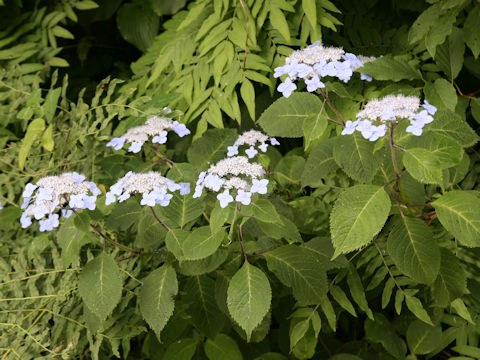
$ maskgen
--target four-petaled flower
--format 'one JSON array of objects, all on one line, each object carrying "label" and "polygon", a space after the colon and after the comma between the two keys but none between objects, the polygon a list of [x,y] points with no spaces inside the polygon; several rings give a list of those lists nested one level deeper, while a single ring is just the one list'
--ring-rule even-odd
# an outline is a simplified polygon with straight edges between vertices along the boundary
[{"label": "four-petaled flower", "polygon": [[228,189],[225,189],[223,192],[218,194],[217,197],[217,198],[220,202],[220,204],[221,208],[225,208],[229,203],[234,201],[233,197],[230,194]]}]

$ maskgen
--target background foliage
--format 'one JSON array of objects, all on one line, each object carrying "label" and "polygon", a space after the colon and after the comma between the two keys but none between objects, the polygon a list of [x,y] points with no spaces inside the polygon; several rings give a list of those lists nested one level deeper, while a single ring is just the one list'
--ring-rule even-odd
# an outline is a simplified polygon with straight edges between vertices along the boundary
[{"label": "background foliage", "polygon": [[[116,1],[96,2],[88,0],[36,1],[0,0],[0,196],[4,209],[0,211],[0,359],[78,358],[171,359],[382,359],[479,358],[480,234],[478,127],[480,120],[479,80],[480,76],[480,6],[476,0],[381,1],[275,0]],[[65,221],[57,232],[45,233],[19,228],[21,194],[25,184],[46,175],[77,170],[105,189],[128,171],[158,170],[175,180],[194,183],[199,172],[221,158],[240,132],[255,127],[280,138],[282,145],[259,158],[274,184],[268,195],[236,213],[232,207],[221,210],[212,195],[199,199],[175,196],[170,207],[154,209],[172,230],[167,231],[134,199],[107,208],[102,197],[95,212],[84,212]],[[362,55],[384,56],[362,68],[374,82],[327,83],[328,97],[345,119],[352,119],[363,102],[392,93],[422,96],[440,109],[420,139],[398,131],[395,143],[416,151],[396,154],[409,173],[400,179],[405,202],[433,207],[404,207],[405,219],[384,184],[394,177],[388,145],[379,140],[375,145],[356,135],[339,137],[340,127],[317,115],[322,107],[321,97],[298,91],[287,99],[279,98],[272,69],[283,64],[286,55],[317,40]],[[175,108],[175,116],[193,130],[194,136],[171,141],[159,149],[146,148],[139,157],[105,148],[105,142],[165,107]],[[108,236],[143,252],[135,257],[113,245],[103,254],[101,240],[88,230],[90,221],[101,227]],[[248,259],[244,263],[235,222],[241,221]],[[367,216],[358,228],[348,222],[364,215],[363,205],[371,200]],[[253,304],[249,313],[238,301],[243,295]],[[345,234],[345,225],[358,241],[353,244]],[[191,247],[203,238],[209,238],[204,248]],[[336,114],[327,107],[324,114],[339,121]],[[162,159],[174,159],[175,167]]]}]

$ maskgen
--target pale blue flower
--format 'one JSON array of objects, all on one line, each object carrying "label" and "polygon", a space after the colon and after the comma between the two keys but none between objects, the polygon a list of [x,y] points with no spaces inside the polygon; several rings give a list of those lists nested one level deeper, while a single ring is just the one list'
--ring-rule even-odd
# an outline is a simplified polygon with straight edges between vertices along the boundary
[{"label": "pale blue flower", "polygon": [[417,123],[424,125],[430,123],[435,119],[430,115],[429,114],[427,110],[423,110],[416,114],[415,114],[414,118]]},{"label": "pale blue flower", "polygon": [[260,146],[259,144],[259,148],[262,152],[266,152],[268,147],[268,144],[264,142],[262,142]]},{"label": "pale blue flower", "polygon": [[351,65],[349,60],[347,60],[343,62],[335,62],[333,63],[335,67],[336,73],[336,77],[339,77],[338,78],[346,83],[348,82],[353,74],[353,72],[351,68]]},{"label": "pale blue flower", "polygon": [[123,187],[120,183],[116,183],[110,187],[110,191],[113,195],[117,195],[117,196],[121,195],[123,191]]},{"label": "pale blue flower", "polygon": [[268,179],[263,179],[259,180],[255,179],[252,179],[252,185],[250,189],[250,191],[251,193],[266,194],[267,192]]},{"label": "pale blue flower", "polygon": [[156,143],[163,144],[167,142],[167,131],[163,131],[158,135],[154,136],[152,139],[152,143]]},{"label": "pale blue flower", "polygon": [[290,78],[286,78],[285,82],[281,83],[277,88],[278,91],[282,93],[284,97],[288,98],[291,94],[297,87],[292,81]]},{"label": "pale blue flower", "polygon": [[25,197],[24,200],[23,204],[21,205],[21,209],[23,209],[27,208],[30,203],[31,199],[31,197]]},{"label": "pale blue flower", "polygon": [[57,214],[50,214],[48,218],[45,220],[40,220],[39,223],[40,227],[39,231],[42,232],[46,231],[50,231],[59,226],[59,215]]},{"label": "pale blue flower", "polygon": [[30,184],[32,183],[27,183],[23,192],[22,195],[25,198],[31,197],[33,194],[33,193],[38,186],[36,185]]},{"label": "pale blue flower", "polygon": [[143,145],[143,142],[132,142],[129,148],[128,147],[128,152],[131,152],[136,153],[140,152]]},{"label": "pale blue flower", "polygon": [[195,188],[195,191],[192,197],[195,198],[197,198],[201,196],[203,192],[204,186],[203,184],[197,184]]},{"label": "pale blue flower", "polygon": [[368,139],[371,137],[375,130],[375,126],[373,126],[371,122],[367,120],[360,120],[356,128],[356,130],[361,132],[362,136],[366,139]]},{"label": "pale blue flower", "polygon": [[297,76],[300,78],[304,78],[306,77],[312,73],[313,69],[312,67],[306,64],[297,64],[295,68],[297,72]]},{"label": "pale blue flower", "polygon": [[225,189],[224,192],[218,194],[217,197],[217,198],[220,202],[221,209],[222,208],[224,208],[228,206],[228,204],[234,201],[233,197],[230,194],[228,189]]},{"label": "pale blue flower", "polygon": [[119,138],[114,138],[109,141],[106,145],[108,147],[112,147],[116,150],[120,150],[124,145],[125,143],[125,139],[121,137]]},{"label": "pale blue flower", "polygon": [[428,103],[428,102],[425,98],[423,106],[427,111],[430,115],[434,115],[436,113],[437,109],[436,107]]},{"label": "pale blue flower", "polygon": [[69,204],[69,206],[70,208],[81,209],[85,208],[84,197],[86,196],[82,194],[72,194],[74,195],[70,195]]},{"label": "pale blue flower", "polygon": [[32,219],[28,216],[26,211],[24,212],[23,212],[20,218],[20,220],[21,224],[24,229],[28,227],[32,224]]},{"label": "pale blue flower", "polygon": [[73,213],[73,211],[68,209],[61,209],[62,216],[65,218],[69,218]]},{"label": "pale blue flower", "polygon": [[53,199],[53,188],[44,188],[40,187],[37,192],[36,201],[40,202],[40,201],[44,200],[48,200],[49,201]]},{"label": "pale blue flower", "polygon": [[94,196],[97,196],[101,194],[102,193],[100,189],[98,187],[94,182],[86,182],[89,186],[90,190]]},{"label": "pale blue flower", "polygon": [[276,138],[272,137],[271,139],[270,137],[270,141],[271,145],[275,146],[276,145],[280,145],[280,144]]},{"label": "pale blue flower", "polygon": [[204,184],[205,186],[216,192],[218,192],[223,184],[224,182],[220,177],[216,175],[209,174],[205,177]]},{"label": "pale blue flower", "polygon": [[313,92],[317,90],[319,88],[325,88],[325,84],[319,80],[321,79],[316,75],[309,79],[306,79],[305,82],[306,86],[307,84],[307,91],[309,92]]},{"label": "pale blue flower", "polygon": [[157,198],[157,196],[154,191],[152,191],[148,193],[144,193],[142,199],[140,203],[142,205],[146,205],[151,207],[155,206]]},{"label": "pale blue flower", "polygon": [[191,133],[189,129],[183,124],[178,122],[179,121],[174,121],[172,124],[172,129],[178,136],[182,137]]},{"label": "pale blue flower", "polygon": [[369,75],[364,73],[361,73],[360,76],[361,80],[365,80],[369,82],[371,82],[373,80],[372,76]]},{"label": "pale blue flower", "polygon": [[412,121],[405,131],[408,133],[410,133],[416,136],[420,136],[423,132],[423,128],[424,124],[420,123],[421,122]]},{"label": "pale blue flower", "polygon": [[118,197],[118,200],[120,203],[130,198],[130,196],[131,196],[129,192],[126,192],[124,193]]},{"label": "pale blue flower", "polygon": [[232,145],[233,146],[228,146],[227,149],[228,150],[227,155],[229,157],[236,155],[239,153],[238,150],[238,146]]},{"label": "pale blue flower", "polygon": [[180,187],[180,195],[185,195],[189,194],[191,190],[190,187],[190,183],[183,182],[178,184]]},{"label": "pale blue flower", "polygon": [[245,152],[249,158],[251,158],[255,157],[258,153],[258,151],[252,146],[250,146],[250,148],[246,150],[245,151]]},{"label": "pale blue flower", "polygon": [[96,196],[84,196],[84,208],[86,208],[92,211],[95,210],[96,206],[96,202],[97,198]]},{"label": "pale blue flower", "polygon": [[116,201],[116,197],[113,192],[107,192],[106,195],[106,199],[105,204],[108,205],[109,205]]},{"label": "pale blue flower", "polygon": [[45,215],[49,213],[49,211],[47,207],[45,205],[41,204],[40,205],[33,207],[33,214],[36,220],[38,220],[42,219]]},{"label": "pale blue flower", "polygon": [[345,53],[342,57],[343,59],[348,61],[350,66],[352,70],[354,70],[358,68],[363,66],[362,62],[358,59],[356,55],[351,53]]},{"label": "pale blue flower", "polygon": [[243,190],[238,190],[238,191],[237,195],[235,199],[236,201],[241,203],[244,205],[249,205],[251,202],[251,197],[252,193],[250,192],[246,192]]},{"label": "pale blue flower", "polygon": [[372,134],[368,138],[369,141],[375,141],[379,138],[385,136],[387,130],[387,126],[384,124],[377,126],[372,125],[372,130],[373,130]]},{"label": "pale blue flower", "polygon": [[341,133],[341,135],[349,135],[353,134],[359,122],[359,120],[354,121],[348,120],[347,119],[345,126],[345,127]]},{"label": "pale blue flower", "polygon": [[272,75],[276,78],[277,78],[284,75],[288,73],[289,69],[289,65],[287,64],[282,66],[281,66],[274,69],[274,74]]},{"label": "pale blue flower", "polygon": [[72,180],[75,184],[79,184],[83,182],[86,178],[87,177],[83,175],[76,172],[72,172],[71,178],[72,176]]},{"label": "pale blue flower", "polygon": [[169,205],[171,198],[172,200],[173,195],[171,194],[165,194],[162,199],[157,199],[156,203],[164,207]]}]

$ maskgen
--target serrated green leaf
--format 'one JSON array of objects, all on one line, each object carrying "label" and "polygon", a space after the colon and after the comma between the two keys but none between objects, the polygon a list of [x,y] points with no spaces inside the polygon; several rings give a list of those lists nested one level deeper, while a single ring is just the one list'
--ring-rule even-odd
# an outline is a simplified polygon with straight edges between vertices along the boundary
[{"label": "serrated green leaf", "polygon": [[441,247],[441,258],[440,271],[433,287],[432,292],[435,304],[442,307],[446,307],[455,299],[463,295],[466,290],[466,275],[458,258],[447,249]]},{"label": "serrated green leaf", "polygon": [[426,84],[424,89],[425,95],[429,101],[431,103],[436,106],[440,109],[448,109],[454,112],[457,102],[457,98],[456,91],[452,84],[442,78],[440,78],[435,80],[433,84],[429,83]]},{"label": "serrated green leaf", "polygon": [[53,132],[53,128],[50,124],[42,135],[40,139],[40,141],[43,147],[48,151],[53,151],[54,147]]},{"label": "serrated green leaf", "polygon": [[409,31],[408,35],[408,39],[411,44],[424,39],[427,34],[429,30],[442,13],[441,7],[437,5],[434,5],[422,12],[412,25]]},{"label": "serrated green leaf", "polygon": [[162,359],[165,360],[188,360],[192,359],[195,354],[198,342],[198,340],[190,338],[183,338],[169,345]]},{"label": "serrated green leaf", "polygon": [[478,141],[479,137],[466,122],[462,119],[460,115],[448,110],[438,110],[435,116],[435,120],[431,123],[425,126],[423,136],[434,136],[438,134],[446,135],[456,141],[465,148],[472,146]]},{"label": "serrated green leaf", "polygon": [[120,275],[120,271],[116,262],[110,255],[103,253],[87,263],[84,267],[80,275],[78,285],[81,298],[88,307],[96,316],[102,320],[106,318],[112,311],[121,299],[122,287],[122,281]]},{"label": "serrated green leaf", "polygon": [[451,306],[455,311],[458,314],[464,319],[468,321],[471,324],[475,324],[475,323],[472,318],[470,313],[467,308],[467,307],[461,298],[458,298],[453,301],[452,300]]},{"label": "serrated green leaf", "polygon": [[290,349],[292,350],[297,344],[300,340],[300,339],[304,337],[310,326],[310,319],[300,320],[294,318],[291,320],[290,331]]},{"label": "serrated green leaf", "polygon": [[99,7],[99,5],[95,2],[91,0],[83,0],[78,2],[77,1],[74,5],[77,9],[82,10],[89,10],[94,9]]},{"label": "serrated green leaf", "polygon": [[232,203],[228,206],[224,208],[220,208],[220,203],[217,201],[210,215],[210,228],[212,232],[214,232],[218,230],[218,228],[222,227],[227,221],[232,219],[232,212],[233,210],[232,207],[236,206]]},{"label": "serrated green leaf", "polygon": [[394,221],[394,226],[389,235],[387,242],[387,250],[392,259],[400,271],[404,273],[420,283],[431,284],[437,277],[440,267],[440,251],[434,239],[433,231],[424,222],[419,219],[408,217],[401,217],[397,216]]},{"label": "serrated green leaf", "polygon": [[189,234],[183,243],[183,255],[182,260],[196,260],[204,258],[214,253],[227,235],[223,229],[218,229],[214,232],[211,231],[209,226],[204,226],[195,229]]},{"label": "serrated green leaf", "polygon": [[480,35],[478,31],[478,20],[480,17],[480,7],[474,6],[468,13],[468,15],[464,23],[463,30],[463,35],[466,43],[471,50],[475,58],[478,58],[480,51]]},{"label": "serrated green leaf", "polygon": [[386,351],[397,359],[405,359],[405,357],[407,350],[405,343],[395,331],[395,327],[391,325],[383,314],[375,313],[374,316],[375,320],[366,319],[364,327],[365,327],[365,335],[368,340],[379,343],[384,347]]},{"label": "serrated green leaf", "polygon": [[339,305],[353,316],[357,316],[354,308],[353,305],[345,293],[339,286],[335,285],[329,289],[331,295],[334,299]]},{"label": "serrated green leaf", "polygon": [[314,0],[302,0],[302,7],[307,18],[312,28],[316,28],[317,24],[317,14],[316,1]]},{"label": "serrated green leaf", "polygon": [[205,353],[209,360],[222,360],[226,359],[233,360],[243,360],[243,356],[236,342],[230,337],[224,334],[218,334],[213,340],[209,339],[205,342],[204,347]]},{"label": "serrated green leaf", "polygon": [[132,44],[142,51],[146,50],[153,42],[158,31],[159,27],[159,18],[147,5],[140,2],[133,3],[125,3],[118,9],[116,19],[118,28],[123,38],[128,42]]},{"label": "serrated green leaf", "polygon": [[269,310],[272,296],[269,281],[262,271],[247,262],[245,262],[241,269],[234,275],[230,282],[227,292],[227,304],[231,317],[245,330],[247,337],[248,342],[252,332],[260,323]]},{"label": "serrated green leaf", "polygon": [[357,181],[364,183],[370,183],[373,179],[380,166],[380,162],[373,152],[375,144],[365,139],[356,131],[354,134],[346,136],[340,136],[335,139],[333,150],[334,158],[336,162],[345,172],[348,176]]},{"label": "serrated green leaf", "polygon": [[220,310],[217,305],[215,299],[215,281],[207,276],[203,275],[204,276],[195,276],[188,278],[184,288],[185,293],[184,298],[190,305],[187,311],[196,329],[202,334],[210,338],[214,338],[222,329],[227,318]]},{"label": "serrated green leaf", "polygon": [[53,119],[61,92],[62,88],[60,87],[49,91],[42,106],[47,123],[51,123]]},{"label": "serrated green leaf", "polygon": [[307,150],[315,140],[319,139],[324,133],[327,128],[328,123],[327,116],[326,112],[323,111],[319,113],[307,116],[304,121],[302,126],[303,134],[305,140],[304,144],[304,148]]},{"label": "serrated green leaf", "polygon": [[455,14],[451,13],[445,13],[436,19],[435,22],[428,32],[425,37],[425,44],[428,51],[432,57],[435,57],[436,51],[437,46],[443,43],[448,35],[452,32],[452,27],[455,22],[456,18]]},{"label": "serrated green leaf", "polygon": [[57,67],[67,67],[71,65],[65,60],[65,59],[57,57],[53,57],[49,59],[48,60],[46,63],[48,66]]},{"label": "serrated green leaf", "polygon": [[23,139],[21,147],[18,154],[18,162],[20,170],[24,169],[25,162],[28,155],[32,146],[35,141],[45,129],[45,122],[42,118],[37,118],[28,125],[26,133]]},{"label": "serrated green leaf", "polygon": [[433,351],[437,346],[441,339],[442,335],[442,329],[438,326],[432,326],[427,324],[422,321],[418,320],[414,320],[409,326],[406,333],[406,337],[408,346],[413,354],[424,355],[429,353]]},{"label": "serrated green leaf", "polygon": [[113,229],[118,230],[125,230],[135,223],[138,219],[138,217],[142,214],[143,210],[139,203],[137,199],[132,198],[126,201],[115,206],[112,212],[108,217],[106,222],[106,226]]},{"label": "serrated green leaf", "polygon": [[302,137],[303,133],[302,128],[304,120],[310,115],[320,113],[322,107],[322,103],[317,96],[307,93],[294,93],[288,98],[282,97],[269,106],[262,114],[257,122],[267,134],[271,136],[292,137]]},{"label": "serrated green leaf", "polygon": [[150,209],[148,212],[141,217],[138,223],[137,237],[135,242],[138,247],[143,248],[148,248],[155,245],[159,245],[165,237],[167,232],[165,228],[150,214],[149,215]]},{"label": "serrated green leaf", "polygon": [[409,149],[404,153],[403,160],[405,167],[411,176],[422,183],[429,184],[442,184],[443,180],[442,170],[440,162],[436,155],[432,152],[428,150],[420,148],[412,148],[414,149]]},{"label": "serrated green leaf", "polygon": [[285,16],[282,11],[278,8],[274,6],[273,5],[270,9],[270,14],[269,18],[273,27],[279,31],[279,32],[284,38],[287,42],[290,41],[290,33],[288,23],[286,20]]},{"label": "serrated green leaf", "polygon": [[[448,38],[448,40],[438,47],[435,56],[435,60],[449,78],[453,80],[457,77],[459,73],[463,66],[464,60],[464,54],[465,48],[462,31],[458,28],[454,27],[451,34]],[[455,20],[455,17],[452,18]]]},{"label": "serrated green leaf", "polygon": [[248,79],[244,79],[240,88],[240,93],[242,98],[244,102],[247,107],[249,113],[252,120],[255,122],[256,118],[255,111],[255,93],[254,88],[252,84]]},{"label": "serrated green leaf", "polygon": [[307,186],[316,187],[323,184],[322,179],[323,178],[336,170],[338,166],[334,159],[333,148],[335,142],[335,138],[323,141],[314,147],[306,161],[302,175],[302,185]]},{"label": "serrated green leaf", "polygon": [[349,289],[353,299],[358,305],[367,315],[371,319],[373,320],[373,314],[371,310],[368,305],[368,301],[367,301],[364,288],[361,280],[355,268],[356,267],[351,266],[348,273],[347,278],[347,282],[349,286]]},{"label": "serrated green leaf", "polygon": [[454,190],[445,194],[432,203],[435,209],[439,220],[444,227],[462,244],[466,246],[473,247],[480,246],[480,199],[471,195],[467,192],[459,190]]},{"label": "serrated green leaf", "polygon": [[158,205],[155,209],[158,213],[161,219],[164,219],[167,224],[171,227],[178,227],[182,228],[189,222],[194,220],[203,213],[205,206],[205,201],[201,199],[196,199],[191,196],[191,194],[187,195],[180,195],[175,191],[169,205],[164,207]]},{"label": "serrated green leaf", "polygon": [[250,207],[253,211],[253,214],[259,221],[269,223],[276,224],[281,226],[285,226],[284,225],[280,217],[280,216],[271,202],[265,199],[259,199],[251,203]]},{"label": "serrated green leaf", "polygon": [[346,190],[340,194],[333,207],[330,217],[330,229],[332,236],[332,242],[335,249],[334,257],[360,248],[368,244],[373,238],[382,228],[388,216],[391,206],[390,200],[385,190],[381,187],[370,185],[356,185]]},{"label": "serrated green leaf", "polygon": [[327,290],[327,286],[325,268],[319,259],[306,249],[295,245],[285,245],[268,252],[264,253],[269,270],[275,274],[284,285],[291,287],[295,299],[303,305],[317,304],[321,302],[326,294]]},{"label": "serrated green leaf", "polygon": [[178,266],[178,270],[182,275],[193,276],[201,275],[212,272],[220,267],[222,263],[224,263],[228,256],[228,251],[217,251],[209,256],[203,259],[197,260],[182,260]]},{"label": "serrated green leaf", "polygon": [[172,229],[167,232],[165,239],[166,246],[169,251],[179,260],[183,258],[183,244],[185,240],[190,233],[187,231],[180,229]]},{"label": "serrated green leaf", "polygon": [[361,72],[368,74],[376,80],[388,80],[399,81],[405,79],[410,80],[421,79],[421,74],[417,67],[402,57],[398,56],[394,57],[389,54],[367,63],[361,68]]},{"label": "serrated green leaf", "polygon": [[189,148],[187,154],[188,161],[198,170],[202,170],[206,168],[208,164],[212,164],[225,157],[227,146],[233,144],[237,136],[236,131],[232,129],[214,129],[208,131],[199,139],[194,142]]},{"label": "serrated green leaf", "polygon": [[430,318],[430,317],[424,308],[421,302],[418,298],[409,295],[405,295],[405,302],[407,306],[407,307],[416,317],[424,322],[433,326],[433,324]]},{"label": "serrated green leaf", "polygon": [[174,297],[178,291],[178,284],[175,272],[173,268],[167,265],[164,265],[149,274],[144,280],[138,297],[139,305],[141,314],[150,326],[155,332],[160,340],[160,333],[173,313],[174,307]]},{"label": "serrated green leaf", "polygon": [[74,223],[74,218],[73,216],[69,218],[61,225],[56,237],[58,244],[62,249],[61,256],[62,262],[65,267],[67,267],[71,264],[74,259],[79,257],[81,247],[85,244],[88,243],[90,238],[82,231],[77,228]]},{"label": "serrated green leaf", "polygon": [[414,147],[412,148],[421,147],[431,151],[436,156],[440,163],[442,168],[448,168],[457,165],[462,159],[464,152],[461,146],[454,140],[445,135],[437,134],[434,136],[426,136],[412,137],[409,142],[409,147]]}]

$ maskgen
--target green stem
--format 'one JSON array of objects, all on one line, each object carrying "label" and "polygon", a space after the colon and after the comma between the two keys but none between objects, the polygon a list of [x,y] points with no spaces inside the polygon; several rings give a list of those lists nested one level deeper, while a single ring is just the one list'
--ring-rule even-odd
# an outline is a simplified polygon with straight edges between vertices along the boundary
[{"label": "green stem", "polygon": [[125,251],[132,252],[130,253],[138,254],[142,252],[139,250],[133,249],[127,246],[113,240],[104,235],[99,228],[98,228],[92,224],[90,224],[93,233],[94,233],[99,236],[105,241],[110,243],[115,246],[116,246]]}]

